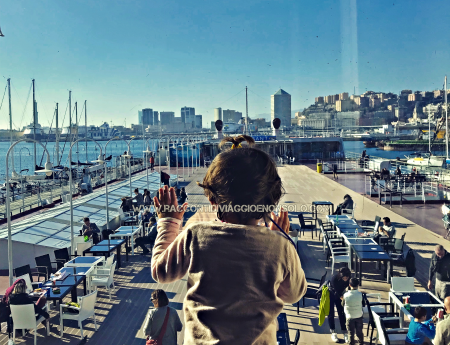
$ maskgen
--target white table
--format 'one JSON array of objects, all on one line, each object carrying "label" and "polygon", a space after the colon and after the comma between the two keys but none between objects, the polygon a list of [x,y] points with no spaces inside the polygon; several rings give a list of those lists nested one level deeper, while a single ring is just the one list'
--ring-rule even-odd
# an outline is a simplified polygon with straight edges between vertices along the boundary
[{"label": "white table", "polygon": [[97,265],[105,260],[103,256],[80,256],[71,260],[63,265],[66,267],[86,267],[91,266],[93,267]]},{"label": "white table", "polygon": [[129,229],[131,227],[127,227],[123,226],[125,227],[119,227],[116,232],[117,233],[109,235],[111,239],[112,238],[122,238],[129,237],[130,239],[132,250],[132,255],[134,255],[134,235],[140,231],[139,227],[137,227]]},{"label": "white table", "polygon": [[[389,303],[393,302],[395,307],[394,311],[396,311],[397,307],[399,308],[400,324],[400,328],[404,328],[403,327],[404,316],[406,316],[410,321],[414,319],[414,317],[404,306],[402,301],[395,295],[396,291],[389,291]],[[434,304],[410,304],[411,309],[412,309],[418,306],[427,307],[433,307],[437,308],[444,307],[444,305],[434,294],[429,291],[415,291],[407,292],[399,291],[396,293],[400,293],[406,296],[407,295],[421,293],[425,294],[427,293],[437,301],[440,303]]]}]

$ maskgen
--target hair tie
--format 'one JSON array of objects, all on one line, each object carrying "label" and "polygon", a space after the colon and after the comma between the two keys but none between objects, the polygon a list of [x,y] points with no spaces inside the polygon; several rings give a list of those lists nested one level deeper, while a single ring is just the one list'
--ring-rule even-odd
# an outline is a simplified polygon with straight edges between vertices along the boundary
[{"label": "hair tie", "polygon": [[242,148],[241,144],[240,143],[236,146],[234,143],[231,147],[231,149]]}]

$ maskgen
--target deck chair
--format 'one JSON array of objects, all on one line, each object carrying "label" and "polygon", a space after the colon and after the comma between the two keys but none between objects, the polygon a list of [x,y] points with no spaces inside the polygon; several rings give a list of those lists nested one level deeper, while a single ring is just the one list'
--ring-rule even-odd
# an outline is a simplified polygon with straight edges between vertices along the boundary
[{"label": "deck chair", "polygon": [[36,272],[32,272],[30,266],[31,265],[25,265],[14,269],[14,273],[16,277],[22,276],[26,274],[28,274],[30,278],[30,280],[33,284],[33,275],[35,275],[38,277],[38,281],[39,281],[41,277],[46,278],[45,274],[38,271]]},{"label": "deck chair", "polygon": [[36,267],[40,273],[42,273],[46,275],[46,280],[50,279],[50,275],[57,271],[53,268],[53,264],[56,265],[59,263],[55,261],[51,261],[49,253],[44,255],[37,257],[35,257]]},{"label": "deck chair", "polygon": [[377,332],[376,344],[381,343],[379,344],[386,345],[405,345],[406,335],[409,329],[407,328],[400,328],[386,329],[387,321],[398,319],[400,318],[396,317],[392,317],[382,318],[377,314],[373,312],[373,316],[374,322],[376,326]]},{"label": "deck chair", "polygon": [[[34,330],[34,345],[38,344],[37,343],[37,329],[41,322],[42,322],[46,319],[43,317],[36,318],[34,309],[35,305],[34,304],[14,305],[10,305],[12,320],[13,318],[13,341],[15,341],[15,337],[16,331],[22,329],[23,335],[24,337],[24,330],[29,329]],[[49,323],[47,319],[46,324],[47,336],[49,336]]]},{"label": "deck chair", "polygon": [[390,291],[393,292],[407,292],[420,291],[416,289],[415,290],[414,281],[414,277],[392,277],[391,282],[391,286]]},{"label": "deck chair", "polygon": [[290,344],[291,342],[291,345],[298,345],[300,337],[300,330],[297,329],[296,332],[295,338],[293,342],[291,340]]},{"label": "deck chair", "polygon": [[[315,228],[315,224],[314,224],[313,220],[305,220],[302,213],[299,213],[298,216],[300,224],[300,231],[303,232],[303,236],[306,229],[307,230],[311,231],[312,237],[313,239],[313,232],[316,231],[316,237],[317,235],[317,228]],[[310,224],[307,224],[308,223]]]},{"label": "deck chair", "polygon": [[[311,278],[306,278],[308,285],[307,290],[305,294],[302,298],[302,305],[304,308],[305,302],[305,298],[313,299],[317,299],[317,293],[319,288],[324,284],[327,275],[326,271],[325,274],[321,277],[320,281],[319,279]],[[311,287],[309,283],[309,281],[317,282],[318,283],[318,287]],[[297,314],[299,314],[299,302],[301,301],[297,301]]]},{"label": "deck chair", "polygon": [[346,215],[350,216],[352,219],[356,219],[354,217],[354,213],[356,208],[356,204],[357,203],[353,202],[353,208],[351,209],[342,209],[341,211],[341,215]]},{"label": "deck chair", "polygon": [[[95,305],[97,297],[97,290],[85,296],[78,297],[78,303],[81,307],[77,307],[61,304],[60,305],[60,334],[61,338],[63,337],[64,329],[63,321],[66,319],[73,320],[77,321],[79,326],[82,340],[84,338],[82,325],[82,321],[92,317],[94,322],[95,331],[97,331],[97,326],[95,314]],[[67,311],[70,309],[72,312]]]},{"label": "deck chair", "polygon": [[[398,320],[399,314],[391,311],[394,310],[394,303],[387,303],[377,302],[373,303],[369,302],[368,297],[367,299],[367,294],[363,294],[364,302],[368,312],[369,322],[368,320],[367,332],[366,336],[369,336],[369,330],[371,327],[371,331],[370,340],[371,338],[370,344],[372,344],[373,334],[376,327],[375,321],[373,315],[375,310],[378,310],[377,315],[382,318],[389,318],[393,317],[398,319],[386,319],[386,326],[393,328],[399,327],[400,323],[399,318]],[[387,311],[387,307],[389,307],[389,311]]]}]

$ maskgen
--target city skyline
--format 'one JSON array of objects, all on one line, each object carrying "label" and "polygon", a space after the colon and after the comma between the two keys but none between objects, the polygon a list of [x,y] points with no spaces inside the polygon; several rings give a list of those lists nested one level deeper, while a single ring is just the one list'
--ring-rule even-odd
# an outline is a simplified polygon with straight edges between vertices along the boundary
[{"label": "city skyline", "polygon": [[[36,97],[41,125],[48,126],[53,117],[54,103],[58,101],[62,120],[68,97],[68,89],[72,89],[72,103],[87,100],[89,122],[96,125],[106,122],[118,125],[138,123],[137,110],[146,108],[171,111],[178,117],[180,108],[187,104],[203,115],[204,126],[214,119],[214,108],[231,109],[245,112],[245,86],[249,87],[249,116],[254,118],[259,114],[270,114],[270,96],[280,88],[292,95],[292,110],[302,109],[312,104],[317,96],[347,92],[352,95],[354,85],[358,94],[371,90],[398,93],[401,89],[430,90],[440,89],[450,55],[442,24],[450,4],[439,0],[432,8],[405,2],[360,4],[353,0],[332,1],[316,4],[279,1],[276,5],[254,1],[245,2],[229,1],[225,9],[205,1],[181,4],[172,0],[164,3],[150,4],[142,1],[81,3],[64,4],[49,0],[42,3],[13,2],[1,8],[0,23],[4,36],[0,38],[0,71],[4,81],[0,88],[1,97],[7,78],[11,78],[13,121],[16,128],[29,124],[32,118],[31,95],[24,109],[32,78],[36,79]],[[0,112],[0,128],[8,128],[8,98],[6,93]]]}]

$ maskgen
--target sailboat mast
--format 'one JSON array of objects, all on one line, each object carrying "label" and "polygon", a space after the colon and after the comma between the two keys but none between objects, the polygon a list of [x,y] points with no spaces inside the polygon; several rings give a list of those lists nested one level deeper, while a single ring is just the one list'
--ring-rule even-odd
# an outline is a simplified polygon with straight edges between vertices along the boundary
[{"label": "sailboat mast", "polygon": [[446,158],[448,161],[449,157],[449,144],[448,139],[449,141],[448,132],[448,119],[447,94],[447,76],[445,76],[444,90],[445,104],[446,125]]},{"label": "sailboat mast", "polygon": [[72,143],[72,125],[71,108],[71,91],[69,91],[69,132],[70,142],[70,146]]},{"label": "sailboat mast", "polygon": [[58,110],[58,103],[56,103],[56,122],[55,139],[56,157],[56,165],[59,165],[59,127]]},{"label": "sailboat mast", "polygon": [[[78,123],[77,106],[77,102],[75,102],[75,113],[76,123],[75,121],[76,135],[75,139],[77,142],[78,138]],[[77,164],[79,160],[79,150],[78,141],[77,143]]]},{"label": "sailboat mast", "polygon": [[86,163],[88,163],[88,158],[87,141],[87,102],[85,99],[85,106],[84,104],[85,112],[85,149],[86,159]]},{"label": "sailboat mast", "polygon": [[249,131],[248,124],[249,126],[248,113],[248,100],[247,85],[246,88],[246,112],[245,129],[245,134],[249,135]]},{"label": "sailboat mast", "polygon": [[[36,140],[36,110],[35,91],[35,79],[32,79],[33,97],[33,139]],[[33,167],[35,170],[36,166],[36,143],[34,140],[34,165]]]},{"label": "sailboat mast", "polygon": [[[7,81],[8,87],[9,105],[9,112],[10,130],[10,146],[12,146],[13,142],[12,122],[12,112],[11,97],[11,93],[10,78],[8,78]],[[14,156],[14,152],[12,152],[11,159],[13,170],[14,171],[15,171]]]}]

